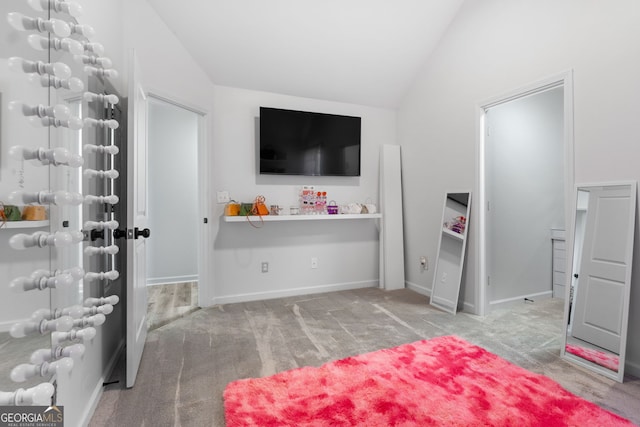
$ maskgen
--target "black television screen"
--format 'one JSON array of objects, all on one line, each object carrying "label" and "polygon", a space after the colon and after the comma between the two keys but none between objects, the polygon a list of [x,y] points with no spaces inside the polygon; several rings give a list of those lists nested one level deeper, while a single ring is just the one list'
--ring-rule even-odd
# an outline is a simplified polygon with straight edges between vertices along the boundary
[{"label": "black television screen", "polygon": [[259,132],[259,166],[260,174],[273,174],[319,176],[360,176],[361,124],[361,118],[357,117],[260,107]]}]

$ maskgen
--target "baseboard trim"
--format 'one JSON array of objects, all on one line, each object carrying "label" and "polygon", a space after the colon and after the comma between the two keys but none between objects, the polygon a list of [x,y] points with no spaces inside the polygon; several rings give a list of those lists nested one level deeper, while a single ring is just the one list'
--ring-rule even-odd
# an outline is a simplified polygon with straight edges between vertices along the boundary
[{"label": "baseboard trim", "polygon": [[146,282],[147,286],[152,286],[170,284],[192,282],[198,281],[198,274],[194,275],[166,277],[152,278],[148,278]]},{"label": "baseboard trim", "polygon": [[98,405],[102,395],[104,387],[104,384],[108,379],[112,373],[117,363],[120,358],[125,346],[125,341],[123,338],[120,342],[114,354],[105,368],[102,376],[101,376],[92,393],[86,409],[85,409],[80,420],[83,427],[87,427]]},{"label": "baseboard trim", "polygon": [[640,364],[627,360],[625,363],[625,376],[628,375],[636,377],[636,378],[640,378]]},{"label": "baseboard trim", "polygon": [[350,282],[346,283],[325,285],[311,287],[297,288],[275,291],[241,294],[215,297],[211,300],[211,304],[215,305],[262,300],[304,295],[340,291],[358,289],[372,287],[379,287],[379,280],[367,280],[369,281]]},{"label": "baseboard trim", "polygon": [[17,323],[26,321],[29,319],[14,319],[16,320],[4,321],[0,322],[0,332],[9,332],[12,326]]},{"label": "baseboard trim", "polygon": [[467,302],[463,302],[463,311],[467,313],[473,314],[477,314],[476,309],[476,305],[472,303]]},{"label": "baseboard trim", "polygon": [[430,297],[431,293],[431,288],[428,288],[422,285],[420,285],[407,281],[405,281],[405,287],[409,289],[423,295]]},{"label": "baseboard trim", "polygon": [[489,302],[490,308],[493,309],[507,307],[516,303],[522,303],[525,298],[531,299],[535,298],[544,299],[552,298],[552,290],[531,294],[520,295],[515,297],[497,300]]},{"label": "baseboard trim", "polygon": [[[407,281],[405,283],[407,288],[420,294],[429,297],[431,296],[432,288],[427,288],[426,286],[420,285]],[[467,302],[462,302],[462,310],[469,313],[476,314],[475,308],[475,304]]]}]

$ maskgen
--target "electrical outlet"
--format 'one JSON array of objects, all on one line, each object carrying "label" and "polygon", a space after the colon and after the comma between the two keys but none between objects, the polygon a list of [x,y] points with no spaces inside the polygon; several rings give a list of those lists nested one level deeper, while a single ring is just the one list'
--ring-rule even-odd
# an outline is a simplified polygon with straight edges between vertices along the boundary
[{"label": "electrical outlet", "polygon": [[311,260],[311,268],[313,269],[317,269],[318,267],[318,258],[316,257],[312,257]]},{"label": "electrical outlet", "polygon": [[422,270],[428,270],[428,258],[425,256],[421,256],[420,259],[420,266]]},{"label": "electrical outlet", "polygon": [[261,265],[261,272],[264,273],[268,273],[269,269],[269,263],[267,262],[262,262]]},{"label": "electrical outlet", "polygon": [[228,203],[230,200],[229,192],[227,191],[218,191],[217,194],[217,203]]},{"label": "electrical outlet", "polygon": [[442,283],[446,283],[447,279],[447,273],[445,272],[446,273],[442,273],[441,281]]}]

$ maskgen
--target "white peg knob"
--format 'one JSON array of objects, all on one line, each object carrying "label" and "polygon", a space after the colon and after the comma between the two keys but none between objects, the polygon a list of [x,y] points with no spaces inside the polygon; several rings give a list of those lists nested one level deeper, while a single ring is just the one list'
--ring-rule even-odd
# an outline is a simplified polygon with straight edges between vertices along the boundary
[{"label": "white peg knob", "polygon": [[116,305],[119,301],[119,297],[116,295],[110,295],[112,296],[98,298],[94,298],[92,297],[85,299],[84,304],[87,307],[100,305],[105,304]]},{"label": "white peg knob", "polygon": [[92,56],[86,55],[74,55],[74,59],[81,64],[87,65],[91,65],[107,69],[112,67],[112,62],[109,58],[105,57]]},{"label": "white peg knob", "polygon": [[73,328],[73,319],[68,316],[63,316],[59,318],[51,320],[42,320],[39,322],[31,320],[15,323],[10,329],[10,335],[15,338],[21,338],[31,334],[39,333],[42,334],[49,332],[59,331],[66,332]]},{"label": "white peg knob", "polygon": [[94,314],[96,315],[89,316],[74,320],[74,327],[78,328],[91,327],[99,326],[103,324],[106,320],[106,316],[101,313]]},{"label": "white peg knob", "polygon": [[48,246],[59,247],[68,245],[72,243],[71,235],[62,232],[50,233],[44,232],[36,232],[30,235],[21,233],[13,236],[9,239],[9,244],[13,249],[20,250],[32,247],[43,247]]},{"label": "white peg knob", "polygon": [[112,129],[118,129],[119,125],[118,121],[110,119],[111,120],[107,120],[88,118],[84,118],[84,127],[95,127],[102,128],[106,127]]},{"label": "white peg knob", "polygon": [[117,146],[113,145],[109,145],[105,146],[88,144],[84,146],[84,150],[91,153],[106,154],[104,153],[108,154],[115,155],[119,153],[119,149]]},{"label": "white peg knob", "polygon": [[78,330],[74,330],[67,332],[54,332],[51,334],[52,344],[54,345],[58,345],[63,342],[68,341],[73,341],[80,340],[86,343],[86,342],[91,340],[95,337],[97,332],[95,328],[91,327]]},{"label": "white peg knob", "polygon": [[65,13],[73,17],[78,18],[83,14],[83,10],[81,6],[77,3],[58,0],[28,0],[29,4],[34,10],[44,12],[50,9],[55,11],[59,13]]},{"label": "white peg knob", "polygon": [[34,364],[40,364],[65,357],[70,357],[75,361],[79,361],[85,352],[85,345],[78,343],[66,347],[56,346],[52,349],[49,348],[36,350],[31,355],[30,362]]},{"label": "white peg knob", "polygon": [[73,360],[69,357],[65,357],[53,362],[44,362],[41,364],[36,365],[30,364],[22,364],[17,366],[11,371],[10,378],[15,382],[23,382],[36,376],[47,377],[54,374],[63,375],[67,374],[73,369]]},{"label": "white peg knob", "polygon": [[87,38],[91,38],[95,35],[95,31],[93,27],[90,26],[85,24],[81,24],[69,23],[70,31],[71,29],[71,34],[77,34],[83,36]]},{"label": "white peg knob", "polygon": [[118,221],[114,220],[108,221],[86,221],[83,227],[84,230],[102,230],[106,229],[111,230],[115,229],[119,227]]},{"label": "white peg knob", "polygon": [[70,232],[57,232],[53,233],[41,232],[37,232],[30,235],[21,233],[13,236],[9,239],[9,244],[13,249],[20,250],[36,246],[41,248],[46,246],[53,247],[63,247],[75,243],[80,243],[84,238],[83,232],[78,231],[74,231]]},{"label": "white peg knob", "polygon": [[63,270],[62,273],[71,275],[75,281],[77,281],[83,278],[85,273],[84,271],[81,267],[77,266],[76,267],[72,267],[68,269]]},{"label": "white peg knob", "polygon": [[9,284],[9,288],[14,292],[23,292],[38,289],[38,290],[51,289],[60,289],[71,285],[74,281],[73,276],[66,274],[61,274],[56,276],[35,278],[27,277],[19,277],[12,280]]},{"label": "white peg knob", "polygon": [[85,177],[90,178],[101,178],[116,179],[119,177],[119,173],[116,169],[106,170],[108,171],[89,169],[85,169],[83,173]]},{"label": "white peg knob", "polygon": [[7,19],[10,25],[17,30],[24,31],[35,30],[41,32],[49,32],[61,37],[68,37],[71,33],[71,29],[68,23],[58,19],[43,20],[42,18],[32,18],[17,12],[11,12],[7,15]]},{"label": "white peg knob", "polygon": [[83,49],[85,52],[99,56],[103,55],[105,50],[103,45],[99,43],[93,42],[87,42],[83,44]]},{"label": "white peg knob", "polygon": [[58,128],[62,127],[71,129],[72,130],[78,130],[82,129],[84,123],[81,118],[75,117],[71,117],[67,119],[59,119],[51,117],[32,117],[29,119],[34,126],[38,126],[53,127]]},{"label": "white peg knob", "polygon": [[107,94],[98,94],[90,92],[86,92],[83,96],[85,101],[90,102],[96,102],[95,101],[108,103],[109,104],[116,104],[119,102],[119,98],[115,95],[111,94],[105,95]]},{"label": "white peg knob", "polygon": [[55,76],[47,75],[41,75],[33,74],[28,77],[28,81],[33,84],[38,84],[43,87],[51,87],[57,89],[63,88],[75,92],[81,92],[84,88],[84,84],[79,78],[73,77],[66,79],[61,79]]},{"label": "white peg knob", "polygon": [[46,106],[41,104],[35,105],[30,105],[17,101],[12,101],[7,105],[10,112],[20,112],[25,116],[36,116],[41,118],[46,117],[52,117],[60,119],[68,119],[71,114],[70,109],[64,105]]},{"label": "white peg knob", "polygon": [[113,305],[109,304],[102,304],[104,305],[91,307],[85,309],[89,312],[87,313],[94,315],[99,313],[104,315],[108,315],[112,313],[114,309]]},{"label": "white peg knob", "polygon": [[28,36],[27,40],[31,47],[37,50],[47,50],[52,49],[58,51],[68,52],[72,54],[82,54],[84,50],[83,45],[79,42],[75,40],[67,38],[61,38],[63,39],[52,37],[51,39],[36,34],[32,34]]},{"label": "white peg knob", "polygon": [[66,205],[72,205],[76,206],[82,204],[83,198],[81,194],[77,193],[62,191],[57,191],[53,192],[45,191],[30,193],[19,190],[10,193],[8,198],[12,203],[21,204],[43,204]]},{"label": "white peg knob", "polygon": [[100,77],[106,77],[115,79],[118,78],[118,74],[117,70],[113,69],[109,69],[99,68],[92,66],[85,66],[84,70],[87,74]]},{"label": "white peg knob", "polygon": [[118,203],[119,199],[117,195],[101,196],[88,195],[83,199],[88,203],[102,203],[114,205]]},{"label": "white peg knob", "polygon": [[85,280],[91,281],[96,280],[103,280],[105,279],[110,280],[114,280],[118,279],[119,275],[119,272],[115,270],[110,270],[112,271],[104,272],[90,272],[85,274]]},{"label": "white peg knob", "polygon": [[39,75],[54,75],[62,79],[68,79],[71,75],[71,68],[67,65],[61,62],[51,63],[45,63],[41,61],[32,61],[19,57],[10,57],[8,60],[8,66],[13,72],[36,73]]},{"label": "white peg knob", "polygon": [[111,246],[103,247],[88,246],[84,249],[84,253],[89,256],[106,254],[113,255],[119,253],[119,247],[116,245],[109,245]]},{"label": "white peg knob", "polygon": [[61,315],[69,316],[70,317],[74,319],[78,319],[85,315],[85,307],[84,307],[80,305],[72,305],[74,306],[67,307],[60,310]]},{"label": "white peg knob", "polygon": [[13,406],[28,406],[32,405],[47,406],[51,405],[51,400],[55,391],[55,387],[50,382],[44,382],[28,389],[24,389],[20,388],[14,392],[0,392],[0,405]]},{"label": "white peg knob", "polygon": [[21,146],[12,146],[9,150],[9,155],[16,160],[34,160],[38,161],[43,165],[47,165],[51,164],[55,166],[64,165],[72,167],[79,167],[83,165],[84,159],[79,155],[71,153],[65,148],[59,147],[61,148],[47,149],[42,147],[33,149]]}]

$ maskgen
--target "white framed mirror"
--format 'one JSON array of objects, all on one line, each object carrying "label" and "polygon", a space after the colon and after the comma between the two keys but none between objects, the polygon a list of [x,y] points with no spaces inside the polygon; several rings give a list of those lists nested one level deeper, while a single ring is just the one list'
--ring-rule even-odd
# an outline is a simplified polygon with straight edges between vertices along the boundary
[{"label": "white framed mirror", "polygon": [[567,278],[564,321],[566,326],[560,355],[565,359],[620,382],[623,382],[627,336],[631,276],[635,227],[637,182],[623,182],[577,185],[575,193],[575,211],[571,233],[572,248],[567,260],[571,273]]},{"label": "white framed mirror", "polygon": [[447,192],[444,199],[437,258],[430,301],[431,305],[453,314],[458,311],[458,302],[466,251],[468,223],[471,204],[471,193],[467,191]]}]

